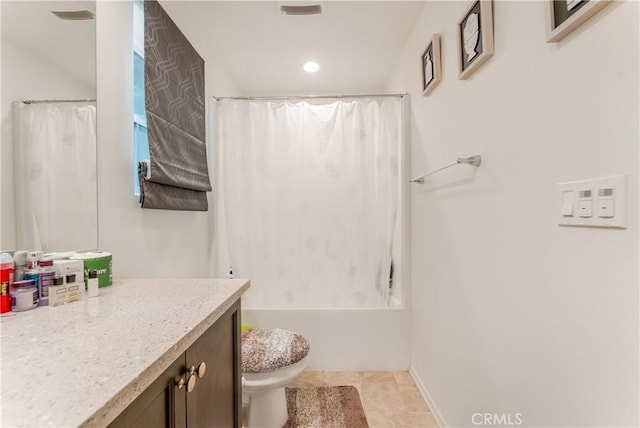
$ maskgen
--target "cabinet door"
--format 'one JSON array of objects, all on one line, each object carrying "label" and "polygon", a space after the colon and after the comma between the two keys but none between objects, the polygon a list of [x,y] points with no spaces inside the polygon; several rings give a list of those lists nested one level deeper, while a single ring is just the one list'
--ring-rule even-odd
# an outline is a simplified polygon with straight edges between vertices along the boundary
[{"label": "cabinet door", "polygon": [[198,378],[194,390],[187,394],[187,425],[191,428],[228,428],[241,426],[241,401],[240,342],[240,305],[239,300],[203,334],[186,352],[187,368],[193,367],[197,369],[204,362],[206,366],[204,377]]},{"label": "cabinet door", "polygon": [[125,409],[108,427],[113,428],[129,427],[144,428],[186,428],[186,401],[185,388],[177,389],[176,380],[183,375],[185,370],[185,360],[183,354]]}]

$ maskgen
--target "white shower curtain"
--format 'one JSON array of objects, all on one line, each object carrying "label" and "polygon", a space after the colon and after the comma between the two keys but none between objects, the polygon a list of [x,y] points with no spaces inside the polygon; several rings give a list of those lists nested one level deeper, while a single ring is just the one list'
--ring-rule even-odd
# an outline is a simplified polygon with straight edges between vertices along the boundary
[{"label": "white shower curtain", "polygon": [[252,278],[252,286],[244,301],[247,306],[289,308],[383,307],[387,305],[394,228],[398,207],[399,152],[402,135],[402,99],[394,97],[372,97],[330,101],[267,101],[223,100],[216,103],[219,156],[220,201],[224,208],[229,257],[235,276]]},{"label": "white shower curtain", "polygon": [[97,244],[97,184],[96,161],[96,109],[94,105],[76,105],[64,103],[25,104],[16,101],[13,105],[14,123],[14,137],[17,241],[19,249],[41,250],[45,252],[95,248]]}]

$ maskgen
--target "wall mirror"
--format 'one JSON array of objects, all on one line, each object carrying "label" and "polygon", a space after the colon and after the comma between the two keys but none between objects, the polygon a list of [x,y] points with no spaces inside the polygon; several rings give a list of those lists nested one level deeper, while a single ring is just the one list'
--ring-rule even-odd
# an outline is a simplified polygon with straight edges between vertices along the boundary
[{"label": "wall mirror", "polygon": [[45,252],[65,251],[96,248],[98,244],[97,221],[96,124],[96,48],[95,1],[1,1],[2,126],[1,163],[1,217],[0,249],[5,250],[41,250]]}]

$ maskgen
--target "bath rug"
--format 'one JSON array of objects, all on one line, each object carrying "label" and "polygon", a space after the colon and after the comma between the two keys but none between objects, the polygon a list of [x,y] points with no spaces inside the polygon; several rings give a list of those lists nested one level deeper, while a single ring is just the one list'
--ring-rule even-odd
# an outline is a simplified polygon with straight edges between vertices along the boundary
[{"label": "bath rug", "polygon": [[323,386],[321,387],[286,388],[287,407],[289,419],[283,428],[369,428],[357,388],[353,386]]}]

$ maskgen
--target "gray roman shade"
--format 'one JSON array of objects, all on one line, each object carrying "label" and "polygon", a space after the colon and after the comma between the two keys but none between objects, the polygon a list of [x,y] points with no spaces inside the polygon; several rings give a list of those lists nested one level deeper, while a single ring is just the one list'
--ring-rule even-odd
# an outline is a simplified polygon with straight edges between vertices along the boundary
[{"label": "gray roman shade", "polygon": [[150,159],[149,163],[140,163],[139,172],[142,208],[206,211],[208,207],[206,192],[211,190],[207,164],[205,130],[204,61],[157,1],[147,0],[144,4],[144,37],[145,59],[144,71],[145,87],[145,102]]}]

